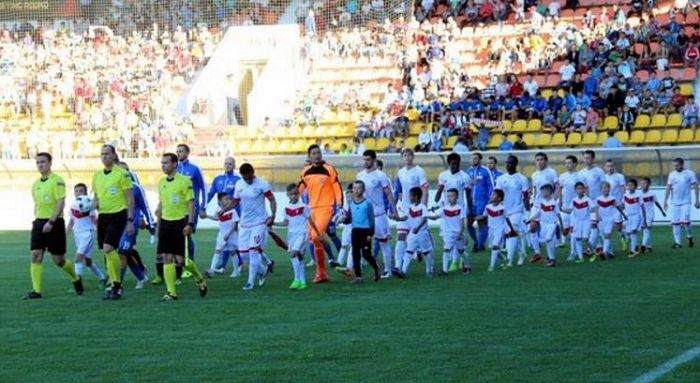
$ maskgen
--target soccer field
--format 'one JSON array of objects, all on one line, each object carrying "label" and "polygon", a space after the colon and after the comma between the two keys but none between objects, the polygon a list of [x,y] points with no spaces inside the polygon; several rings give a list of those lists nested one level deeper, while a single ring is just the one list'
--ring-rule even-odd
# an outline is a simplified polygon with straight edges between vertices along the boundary
[{"label": "soccer field", "polygon": [[[422,264],[413,266],[408,280],[391,279],[351,286],[347,278],[334,273],[331,283],[296,292],[287,291],[292,268],[282,251],[271,252],[278,266],[265,287],[249,292],[240,291],[244,280],[221,277],[210,280],[210,294],[204,299],[199,298],[192,280],[185,280],[177,303],[159,302],[165,287],[152,285],[141,291],[133,290],[134,278],[129,273],[122,301],[102,301],[95,277],[86,270],[86,293],[80,298],[69,292],[69,279],[45,258],[43,300],[21,301],[22,294],[30,289],[28,258],[28,232],[1,232],[0,302],[2,312],[0,382],[256,381],[261,382],[626,382],[700,343],[700,272],[697,249],[670,250],[670,228],[654,227],[655,252],[631,260],[619,255],[612,261],[578,264],[564,262],[568,249],[559,249],[559,264],[553,270],[540,263],[487,274],[487,253],[471,256],[475,271],[468,278],[460,274],[425,279]],[[700,382],[700,360],[693,360],[660,379],[665,382]],[[203,231],[197,234],[199,266],[207,267],[216,231]],[[140,249],[146,263],[152,267],[154,248],[147,245],[147,235],[141,235]]]}]

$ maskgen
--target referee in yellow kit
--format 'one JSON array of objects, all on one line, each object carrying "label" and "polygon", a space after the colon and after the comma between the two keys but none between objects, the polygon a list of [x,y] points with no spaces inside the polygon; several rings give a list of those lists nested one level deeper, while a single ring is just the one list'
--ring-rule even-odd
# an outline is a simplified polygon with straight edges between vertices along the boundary
[{"label": "referee in yellow kit", "polygon": [[36,155],[36,164],[41,177],[32,184],[32,195],[35,206],[34,211],[35,219],[32,226],[30,245],[31,257],[30,272],[33,289],[25,295],[24,299],[35,299],[42,298],[42,264],[44,252],[48,250],[52,255],[54,263],[68,274],[73,283],[76,293],[81,296],[84,290],[81,278],[75,273],[73,264],[70,260],[65,258],[66,248],[66,238],[65,223],[63,217],[63,212],[65,205],[65,182],[61,177],[51,171],[52,157],[49,153],[41,152]]},{"label": "referee in yellow kit", "polygon": [[113,286],[106,294],[104,299],[117,300],[121,298],[122,292],[120,275],[121,261],[117,249],[125,229],[128,235],[133,235],[134,231],[133,219],[134,203],[131,178],[128,172],[116,164],[118,160],[115,148],[111,145],[104,145],[101,149],[101,158],[104,168],[93,175],[92,186],[95,195],[94,204],[98,210],[97,237],[99,249],[105,254],[107,272]]},{"label": "referee in yellow kit", "polygon": [[207,285],[201,272],[193,260],[186,260],[184,256],[186,249],[186,241],[194,230],[195,206],[193,185],[190,178],[177,172],[178,159],[175,153],[164,153],[160,164],[165,175],[159,182],[159,203],[156,212],[158,219],[158,241],[157,252],[164,262],[164,278],[167,291],[161,300],[166,301],[176,301],[178,298],[176,290],[176,264],[181,265],[195,277],[195,281],[199,291],[200,296],[204,297],[207,293]]}]

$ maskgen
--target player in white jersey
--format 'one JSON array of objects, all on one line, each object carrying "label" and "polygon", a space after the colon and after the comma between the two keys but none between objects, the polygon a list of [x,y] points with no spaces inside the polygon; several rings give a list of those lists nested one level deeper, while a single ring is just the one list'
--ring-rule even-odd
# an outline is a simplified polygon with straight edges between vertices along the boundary
[{"label": "player in white jersey", "polygon": [[[583,182],[586,188],[586,193],[591,200],[595,200],[601,193],[601,184],[605,179],[605,172],[595,164],[595,152],[592,150],[587,150],[583,152],[584,168],[579,171],[579,174],[582,178],[581,182]],[[589,243],[597,243],[599,234],[598,228],[594,226],[591,228],[590,233]]]},{"label": "player in white jersey", "polygon": [[[461,156],[456,153],[452,153],[447,156],[449,169],[442,172],[438,178],[438,186],[434,201],[439,204],[446,202],[443,191],[456,189],[458,193],[456,203],[461,206],[466,206],[466,194],[471,182],[469,175],[460,169],[461,163]],[[460,267],[459,262],[464,257],[468,258],[468,254],[465,255],[466,243],[466,236],[462,235],[456,243],[456,247],[457,251],[453,253],[453,259],[448,271],[456,271]],[[441,231],[445,228],[442,221],[441,224]],[[461,266],[464,272],[464,265]]]},{"label": "player in white jersey", "polygon": [[[459,249],[464,243],[464,231],[467,215],[466,208],[466,204],[458,204],[459,190],[452,188],[447,190],[445,199],[441,204],[436,215],[429,216],[429,219],[441,219],[441,236],[443,240],[443,245],[442,270],[439,275],[446,275],[450,271],[456,271],[449,265],[456,266],[460,257]],[[467,254],[463,261],[462,271],[466,274],[471,273],[471,268],[468,256]]]},{"label": "player in white jersey", "polygon": [[[399,198],[397,202],[398,215],[406,215],[408,208],[411,204],[410,199],[409,192],[412,188],[419,187],[422,191],[423,196],[421,202],[427,204],[429,184],[425,172],[421,167],[414,164],[414,153],[412,149],[404,149],[401,154],[401,158],[404,165],[397,173],[397,188],[399,192]],[[397,269],[401,268],[406,248],[406,239],[409,232],[409,227],[407,222],[400,220],[397,224],[397,240],[395,250],[394,265]]]},{"label": "player in white jersey", "polygon": [[644,207],[643,209],[642,193],[637,190],[637,183],[636,179],[629,179],[626,184],[627,190],[623,197],[624,207],[624,211],[626,216],[626,220],[624,226],[624,231],[630,241],[630,251],[627,257],[632,258],[639,254],[639,249],[637,248],[638,240],[637,232],[646,224],[646,213]]},{"label": "player in white jersey", "polygon": [[[601,182],[601,195],[595,199],[596,209],[596,218],[594,223],[603,238],[602,248],[597,249],[597,252],[602,259],[612,259],[613,255],[610,240],[617,216],[620,212],[618,211],[619,207],[615,198],[615,197],[610,194],[611,189],[610,184],[605,181]],[[593,242],[592,246],[596,244]]]},{"label": "player in white jersey", "polygon": [[546,184],[540,187],[540,196],[535,202],[531,211],[530,220],[531,229],[533,231],[539,228],[539,235],[538,239],[545,247],[547,251],[547,267],[553,267],[556,263],[556,258],[555,254],[556,248],[556,232],[559,219],[559,211],[558,202],[552,196],[554,192],[554,185]]},{"label": "player in white jersey", "polygon": [[293,280],[289,287],[290,290],[302,290],[307,288],[307,284],[303,260],[303,255],[308,243],[308,229],[309,225],[320,237],[322,235],[316,226],[311,216],[311,210],[308,205],[300,201],[300,194],[297,184],[289,184],[286,189],[287,195],[289,202],[285,208],[283,221],[275,223],[276,226],[288,227],[287,239],[288,253],[289,251],[293,270]]},{"label": "player in white jersey", "polygon": [[[567,208],[571,208],[571,203],[576,196],[575,185],[579,182],[584,182],[584,179],[576,169],[578,162],[577,157],[570,155],[565,158],[565,171],[559,175],[559,188],[555,199],[559,200],[561,205]],[[570,254],[573,254],[574,248],[573,236],[569,236],[571,229],[571,223],[570,214],[560,211],[562,228],[562,245],[565,241],[567,236],[571,237],[570,244]]]},{"label": "player in white jersey", "polygon": [[655,207],[658,207],[664,217],[667,215],[664,210],[657,200],[655,194],[650,191],[651,179],[648,177],[642,177],[640,180],[640,190],[642,194],[642,205],[645,211],[646,220],[642,226],[642,238],[641,253],[650,252],[652,251],[651,236],[651,227],[655,218]]},{"label": "player in white jersey", "polygon": [[[616,171],[615,162],[609,159],[605,164],[605,181],[609,183],[611,187],[611,193],[615,198],[618,205],[621,209],[623,206],[623,198],[626,188],[626,183],[624,175]],[[625,250],[627,245],[627,235],[624,229],[623,224],[622,214],[617,214],[615,224],[615,229],[620,233],[623,250]]]},{"label": "player in white jersey", "polygon": [[485,208],[484,215],[475,218],[481,221],[486,220],[488,225],[491,251],[491,257],[488,272],[494,271],[496,263],[500,256],[500,252],[503,247],[506,236],[510,231],[509,226],[513,226],[508,221],[505,211],[505,207],[503,203],[504,197],[504,191],[500,189],[495,189],[492,193],[489,203]]},{"label": "player in white jersey", "polygon": [[523,215],[527,206],[529,205],[529,183],[526,177],[517,171],[518,159],[515,155],[509,155],[506,161],[506,173],[499,177],[496,182],[496,189],[504,192],[504,207],[507,220],[512,224],[508,226],[511,231],[506,239],[506,246],[508,257],[508,265],[512,266],[515,254],[520,245],[520,254],[518,265],[523,265],[525,258],[525,250],[523,244],[519,240],[519,236],[523,236],[527,234]]},{"label": "player in white jersey", "polygon": [[[73,231],[76,250],[76,255],[74,263],[74,269],[76,274],[82,278],[83,274],[84,266],[87,265],[99,279],[102,284],[106,284],[107,278],[103,272],[99,267],[92,259],[92,249],[94,245],[96,236],[95,225],[97,217],[97,212],[94,208],[85,214],[78,206],[71,206],[71,214],[67,228],[67,232]],[[74,196],[76,199],[81,196],[87,197],[87,186],[82,183],[74,185]]]},{"label": "player in white jersey", "polygon": [[[261,255],[265,242],[267,227],[272,226],[276,212],[276,201],[268,182],[255,175],[253,166],[245,162],[239,169],[242,179],[237,182],[234,189],[234,206],[240,202],[241,208],[238,245],[240,254],[249,256],[249,273],[247,282],[244,286],[243,290],[252,290],[257,276],[261,287],[265,282],[269,268],[262,266]],[[269,200],[271,213],[270,215],[266,208],[265,199]]]},{"label": "player in white jersey", "polygon": [[[684,169],[684,161],[681,157],[674,159],[674,170],[669,175],[664,198],[664,210],[669,211],[672,225],[674,243],[673,248],[681,248],[681,226],[685,226],[689,247],[693,247],[694,243],[690,215],[692,201],[691,198],[691,189],[694,189],[695,199],[695,208],[700,209],[700,205],[698,181],[694,172],[689,169]],[[671,206],[669,210],[668,202],[670,196],[671,198]]]},{"label": "player in white jersey", "polygon": [[[210,268],[204,272],[210,278],[215,274],[224,274],[227,264],[222,264],[223,253],[228,252],[232,254],[236,254],[238,247],[238,226],[239,218],[237,212],[233,207],[233,203],[228,193],[222,192],[217,194],[218,208],[214,215],[205,215],[205,217],[213,220],[218,221],[219,230],[217,236],[214,253],[211,260]],[[232,277],[237,277],[240,273],[240,266],[237,265],[236,257],[232,257],[233,269]]]},{"label": "player in white jersey", "polygon": [[[583,262],[583,242],[588,240],[590,236],[590,232],[592,221],[592,216],[595,210],[594,205],[590,198],[586,196],[586,186],[581,182],[576,184],[577,197],[572,200],[572,204],[570,208],[561,207],[562,211],[566,211],[572,215],[573,225],[572,235],[575,237],[575,259],[577,263]],[[591,260],[595,260],[595,255]]]},{"label": "player in white jersey", "polygon": [[[558,175],[555,169],[548,166],[548,156],[542,152],[538,152],[535,156],[535,161],[537,169],[532,175],[531,178],[532,187],[531,196],[533,196],[533,201],[538,201],[541,197],[541,188],[545,185],[551,185],[556,193],[558,193]],[[540,227],[536,224],[531,226],[530,235],[529,234],[530,246],[534,252],[531,263],[539,262],[541,260],[540,237]]]},{"label": "player in white jersey", "polygon": [[408,207],[406,216],[396,218],[400,221],[404,221],[408,222],[410,231],[407,237],[407,243],[406,252],[400,269],[394,269],[392,272],[397,276],[401,278],[406,277],[411,261],[415,259],[419,261],[424,260],[426,276],[431,277],[434,273],[433,247],[433,242],[428,229],[428,210],[426,206],[422,201],[423,193],[421,187],[414,187],[408,191],[410,196],[411,205]]},{"label": "player in white jersey", "polygon": [[391,188],[391,182],[384,172],[378,169],[376,165],[377,156],[375,151],[371,150],[366,150],[363,154],[363,161],[364,169],[356,175],[356,180],[364,181],[365,189],[365,198],[369,201],[373,208],[374,216],[374,238],[379,244],[383,254],[384,268],[383,278],[388,278],[391,276],[392,264],[392,254],[390,240],[389,218],[386,213],[387,209],[385,202],[385,198],[388,200],[392,218],[396,216],[396,205]]}]

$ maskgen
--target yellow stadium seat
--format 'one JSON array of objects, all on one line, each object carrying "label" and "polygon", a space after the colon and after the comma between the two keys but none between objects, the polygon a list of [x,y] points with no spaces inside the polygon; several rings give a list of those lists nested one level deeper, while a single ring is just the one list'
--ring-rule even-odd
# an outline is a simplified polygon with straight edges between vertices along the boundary
[{"label": "yellow stadium seat", "polygon": [[239,153],[249,153],[251,148],[250,142],[246,140],[243,140],[239,139],[237,140],[236,141],[236,151]]},{"label": "yellow stadium seat", "polygon": [[509,134],[508,136],[508,140],[511,142],[515,142],[517,139],[517,138],[516,134]]},{"label": "yellow stadium seat", "polygon": [[653,116],[652,115],[651,121],[649,126],[652,128],[660,128],[664,127],[668,124],[667,123],[665,115],[661,114],[657,114]]},{"label": "yellow stadium seat", "polygon": [[648,128],[650,124],[650,117],[647,115],[638,115],[636,118],[634,128]]},{"label": "yellow stadium seat", "polygon": [[616,116],[609,116],[605,118],[603,126],[605,130],[611,130],[617,129],[618,124],[618,120]]},{"label": "yellow stadium seat", "polygon": [[[627,131],[616,131],[614,135],[617,139],[623,143],[623,144],[628,142],[630,137]],[[605,132],[606,137],[607,139],[607,135]]]},{"label": "yellow stadium seat", "polygon": [[536,140],[535,135],[527,133],[523,135],[523,140],[528,146],[529,147],[535,146]]},{"label": "yellow stadium seat", "polygon": [[512,131],[517,132],[523,132],[526,130],[527,126],[527,122],[524,120],[516,120],[512,127]]},{"label": "yellow stadium seat", "polygon": [[645,176],[643,175],[648,175],[652,173],[649,163],[645,162],[641,162],[637,164],[635,171],[636,171],[636,175]]},{"label": "yellow stadium seat", "polygon": [[582,142],[583,145],[588,145],[588,146],[596,144],[598,139],[598,135],[594,132],[586,132],[583,137]]},{"label": "yellow stadium seat", "polygon": [[263,150],[267,153],[273,153],[277,152],[278,148],[277,141],[273,139],[269,139],[271,140],[266,140],[263,144]]},{"label": "yellow stadium seat", "polygon": [[421,123],[415,123],[410,125],[409,126],[409,135],[413,136],[417,136],[425,125]]},{"label": "yellow stadium seat", "polygon": [[451,136],[447,141],[446,146],[446,148],[453,148],[456,143],[456,142],[459,137],[455,136]]},{"label": "yellow stadium seat", "polygon": [[417,146],[418,142],[417,137],[407,137],[404,143],[404,147],[413,149],[414,148]]},{"label": "yellow stadium seat", "polygon": [[679,134],[678,138],[677,143],[681,144],[682,143],[692,143],[694,138],[692,129],[682,129]]},{"label": "yellow stadium seat", "polygon": [[509,120],[507,120],[502,122],[503,124],[503,131],[508,132],[512,131],[513,127],[511,121]]},{"label": "yellow stadium seat", "polygon": [[644,143],[649,144],[651,144],[655,145],[660,143],[661,139],[661,132],[658,130],[652,130],[647,133],[645,138]]},{"label": "yellow stadium seat", "polygon": [[352,121],[351,115],[350,111],[344,110],[339,110],[337,113],[336,117],[336,121],[341,122]]},{"label": "yellow stadium seat", "polygon": [[689,83],[684,83],[680,84],[680,93],[685,96],[689,96],[693,94],[693,85]]},{"label": "yellow stadium seat", "polygon": [[661,143],[666,144],[674,144],[677,142],[678,138],[678,130],[674,128],[665,129],[662,133],[661,139]]},{"label": "yellow stadium seat", "polygon": [[499,146],[503,139],[502,135],[498,134],[493,134],[492,136],[491,134],[489,141],[487,145],[488,148],[496,148]]},{"label": "yellow stadium seat", "polygon": [[258,140],[257,140],[252,144],[250,152],[256,154],[263,153],[265,149],[263,142],[264,141]]},{"label": "yellow stadium seat", "polygon": [[363,141],[364,146],[368,149],[372,150],[376,150],[377,146],[377,143],[375,139],[373,138],[365,138]]},{"label": "yellow stadium seat", "polygon": [[697,129],[695,132],[694,142],[696,143],[700,143],[700,129]]},{"label": "yellow stadium seat", "polygon": [[291,127],[288,132],[288,136],[293,138],[298,137],[302,137],[302,130],[300,126],[296,125],[295,125]]},{"label": "yellow stadium seat", "polygon": [[388,145],[389,143],[389,139],[385,137],[381,137],[376,140],[375,150],[382,151],[384,151]]},{"label": "yellow stadium seat", "polygon": [[336,113],[329,109],[326,109],[320,118],[321,122],[332,122],[336,121]]},{"label": "yellow stadium seat", "polygon": [[570,133],[567,139],[567,143],[565,143],[569,146],[573,146],[581,144],[582,138],[580,133],[576,132],[571,132],[573,133]]},{"label": "yellow stadium seat", "polygon": [[527,128],[526,130],[529,132],[539,132],[541,128],[541,120],[537,119],[532,119],[528,121]]},{"label": "yellow stadium seat", "polygon": [[633,130],[629,140],[630,145],[631,144],[635,144],[635,145],[644,143],[645,138],[645,134],[644,131],[639,130],[635,130],[634,132]]},{"label": "yellow stadium seat", "polygon": [[666,127],[680,127],[682,122],[682,117],[679,113],[674,113],[669,115],[667,120]]},{"label": "yellow stadium seat", "polygon": [[607,132],[599,132],[597,135],[597,144],[602,144],[607,138]]},{"label": "yellow stadium seat", "polygon": [[542,89],[541,93],[542,95],[545,99],[549,99],[549,98],[552,94],[552,90],[550,89]]},{"label": "yellow stadium seat", "polygon": [[566,142],[566,136],[562,133],[554,133],[551,140],[550,145],[553,146],[564,146]]},{"label": "yellow stadium seat", "polygon": [[541,147],[545,147],[550,145],[552,140],[552,135],[548,133],[543,133],[538,136],[537,141],[537,146]]}]

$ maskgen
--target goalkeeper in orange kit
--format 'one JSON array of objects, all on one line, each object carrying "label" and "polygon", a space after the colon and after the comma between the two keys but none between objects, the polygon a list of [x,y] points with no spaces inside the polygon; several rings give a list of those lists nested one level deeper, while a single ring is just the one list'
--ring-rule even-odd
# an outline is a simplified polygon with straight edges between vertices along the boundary
[{"label": "goalkeeper in orange kit", "polygon": [[309,162],[302,170],[299,188],[300,193],[306,193],[311,211],[311,216],[318,230],[309,230],[309,236],[314,248],[314,254],[316,269],[314,283],[328,282],[328,278],[324,255],[324,242],[323,235],[326,231],[336,208],[343,206],[343,194],[338,174],[335,168],[323,160],[321,149],[318,145],[311,145],[307,151]]}]

